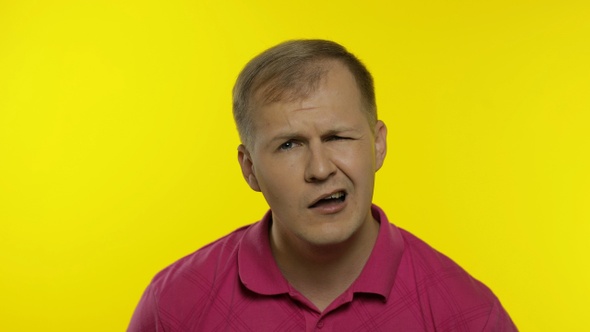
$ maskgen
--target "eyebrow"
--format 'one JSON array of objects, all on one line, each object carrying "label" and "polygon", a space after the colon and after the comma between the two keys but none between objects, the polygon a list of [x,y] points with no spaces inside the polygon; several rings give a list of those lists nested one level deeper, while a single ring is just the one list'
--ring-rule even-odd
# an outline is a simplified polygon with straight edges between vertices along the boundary
[{"label": "eyebrow", "polygon": [[[301,137],[305,136],[297,132],[284,132],[278,134],[272,138],[269,142],[270,143],[292,139],[299,138],[303,138]],[[320,136],[326,137],[344,133],[351,132],[355,132],[356,130],[355,128],[342,126],[343,127],[338,127],[327,131]]]}]

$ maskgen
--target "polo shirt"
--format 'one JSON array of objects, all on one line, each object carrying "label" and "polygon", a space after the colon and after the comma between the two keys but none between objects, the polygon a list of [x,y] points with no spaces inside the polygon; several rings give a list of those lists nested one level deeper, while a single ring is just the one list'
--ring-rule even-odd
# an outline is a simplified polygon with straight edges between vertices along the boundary
[{"label": "polo shirt", "polygon": [[382,210],[373,204],[371,213],[380,224],[378,236],[371,254],[360,275],[346,291],[337,298],[322,312],[287,282],[275,262],[270,248],[269,231],[272,220],[270,211],[257,223],[243,227],[181,259],[157,274],[145,291],[134,313],[128,328],[129,332],[176,331],[410,331],[518,331],[495,295],[483,284],[475,279],[450,259],[408,232],[390,223]]}]

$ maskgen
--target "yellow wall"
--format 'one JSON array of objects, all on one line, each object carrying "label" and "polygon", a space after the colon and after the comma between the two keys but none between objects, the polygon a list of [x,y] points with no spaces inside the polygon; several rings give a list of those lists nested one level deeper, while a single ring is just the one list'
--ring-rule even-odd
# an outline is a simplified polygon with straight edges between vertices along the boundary
[{"label": "yellow wall", "polygon": [[291,6],[282,1],[212,1],[42,1],[0,0],[0,324],[5,331],[123,331],[141,294],[153,275],[171,262],[239,226],[259,219],[266,210],[264,200],[243,183],[236,160],[237,138],[231,116],[230,91],[239,69],[256,53],[287,38],[328,38],[342,43],[364,60],[375,76],[380,116],[389,125],[389,156],[379,174],[375,202],[385,208],[393,222],[426,240],[492,287],[522,331],[579,331],[587,328],[590,238],[590,6],[587,1],[299,1]]}]

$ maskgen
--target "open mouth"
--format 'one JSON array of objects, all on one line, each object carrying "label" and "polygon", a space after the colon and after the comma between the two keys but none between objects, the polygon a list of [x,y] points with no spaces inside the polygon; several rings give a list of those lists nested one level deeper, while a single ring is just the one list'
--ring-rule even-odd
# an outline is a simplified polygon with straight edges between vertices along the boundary
[{"label": "open mouth", "polygon": [[341,203],[345,201],[346,199],[347,193],[344,191],[340,191],[328,195],[317,200],[312,204],[308,207],[312,208],[319,207],[326,205]]}]

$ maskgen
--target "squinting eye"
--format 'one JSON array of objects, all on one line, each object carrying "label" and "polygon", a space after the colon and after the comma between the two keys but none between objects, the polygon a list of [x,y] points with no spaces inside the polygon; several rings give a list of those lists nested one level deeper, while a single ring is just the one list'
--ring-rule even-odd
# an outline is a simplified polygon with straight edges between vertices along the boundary
[{"label": "squinting eye", "polygon": [[342,140],[346,139],[345,137],[337,136],[332,136],[331,135],[330,140]]}]

